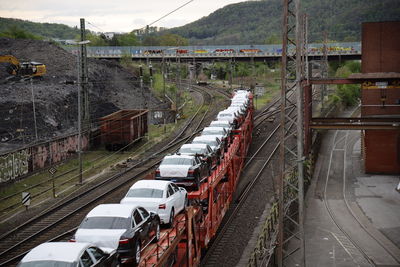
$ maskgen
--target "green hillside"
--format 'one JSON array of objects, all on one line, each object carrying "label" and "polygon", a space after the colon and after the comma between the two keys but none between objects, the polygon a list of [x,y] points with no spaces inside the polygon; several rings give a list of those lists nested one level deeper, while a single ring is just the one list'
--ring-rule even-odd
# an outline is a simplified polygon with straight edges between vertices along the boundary
[{"label": "green hillside", "polygon": [[12,29],[19,29],[34,35],[39,36],[45,38],[73,39],[76,35],[80,34],[79,29],[70,27],[66,25],[62,24],[50,23],[37,23],[24,20],[8,18],[0,18],[0,32],[6,32]]},{"label": "green hillside", "polygon": [[[208,16],[186,25],[168,30],[168,31],[182,36],[188,39],[191,45],[232,44],[259,44],[280,42],[282,19],[282,0],[262,0],[260,1],[250,1],[229,5],[214,12]],[[386,21],[400,20],[400,0],[301,0],[302,10],[309,15],[309,37],[311,42],[323,40],[323,31],[327,31],[330,40],[343,41],[356,41],[360,40],[361,32],[361,22]]]}]

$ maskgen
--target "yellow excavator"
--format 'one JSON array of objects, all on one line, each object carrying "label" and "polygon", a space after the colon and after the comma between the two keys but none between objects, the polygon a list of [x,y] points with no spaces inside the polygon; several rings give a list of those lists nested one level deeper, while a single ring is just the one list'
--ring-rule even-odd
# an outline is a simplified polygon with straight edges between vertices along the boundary
[{"label": "yellow excavator", "polygon": [[24,79],[36,77],[42,78],[42,77],[46,72],[46,67],[43,63],[35,62],[24,62],[20,63],[20,61],[15,57],[11,55],[0,55],[0,63],[9,63],[6,69],[8,73],[14,77],[16,77]]}]

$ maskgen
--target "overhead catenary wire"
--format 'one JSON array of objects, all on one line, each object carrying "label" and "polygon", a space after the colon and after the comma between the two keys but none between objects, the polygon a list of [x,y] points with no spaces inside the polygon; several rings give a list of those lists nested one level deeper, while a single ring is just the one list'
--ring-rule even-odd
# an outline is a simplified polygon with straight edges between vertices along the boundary
[{"label": "overhead catenary wire", "polygon": [[195,0],[191,0],[187,2],[175,9],[171,11],[165,15],[164,15],[158,19],[149,24],[144,27],[142,27],[142,29],[148,27],[146,26],[150,26],[154,24],[168,16],[172,14],[180,9],[184,7],[190,3],[194,1]]}]

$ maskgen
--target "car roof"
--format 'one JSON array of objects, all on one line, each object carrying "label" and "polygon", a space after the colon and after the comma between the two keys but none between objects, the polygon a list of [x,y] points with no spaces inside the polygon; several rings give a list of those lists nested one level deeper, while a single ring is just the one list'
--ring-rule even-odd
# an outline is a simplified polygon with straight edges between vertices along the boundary
[{"label": "car roof", "polygon": [[87,217],[119,217],[128,218],[131,216],[132,212],[136,207],[137,209],[137,205],[112,204],[102,204],[97,206],[89,212],[86,216]]},{"label": "car roof", "polygon": [[219,130],[224,129],[224,127],[220,127],[214,126],[216,127],[210,126],[212,127],[206,127],[202,130],[204,131],[205,130]]},{"label": "car roof", "polygon": [[130,187],[130,189],[139,188],[146,188],[159,189],[163,190],[165,189],[167,185],[171,183],[170,181],[156,180],[149,180],[146,179],[138,181]]},{"label": "car roof", "polygon": [[180,147],[182,148],[186,147],[201,148],[205,148],[209,145],[205,144],[185,144]]},{"label": "car roof", "polygon": [[213,124],[224,124],[230,126],[230,123],[227,121],[212,121],[210,124],[211,127]]},{"label": "car roof", "polygon": [[194,138],[194,140],[201,140],[199,141],[204,140],[212,140],[214,141],[217,137],[218,139],[220,138],[216,135],[202,135],[204,136],[199,136]]},{"label": "car roof", "polygon": [[68,242],[49,242],[47,243],[43,243],[34,248],[22,259],[21,263],[28,262],[38,261],[45,260],[54,260],[66,262],[72,262],[77,261],[78,257],[83,253],[83,251],[88,247],[92,245],[88,243]]},{"label": "car roof", "polygon": [[195,157],[191,155],[178,155],[177,154],[173,155],[166,156],[163,158],[185,158],[192,159]]}]

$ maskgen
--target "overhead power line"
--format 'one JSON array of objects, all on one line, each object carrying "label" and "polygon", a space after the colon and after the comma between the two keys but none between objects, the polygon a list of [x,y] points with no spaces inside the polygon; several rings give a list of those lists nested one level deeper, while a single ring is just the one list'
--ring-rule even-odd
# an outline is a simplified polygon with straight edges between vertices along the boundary
[{"label": "overhead power line", "polygon": [[190,3],[194,1],[195,0],[191,0],[189,1],[175,9],[171,11],[165,15],[156,20],[149,24],[142,28],[148,27],[146,26],[150,26],[161,20],[177,11]]}]

